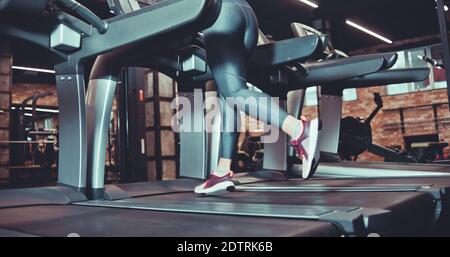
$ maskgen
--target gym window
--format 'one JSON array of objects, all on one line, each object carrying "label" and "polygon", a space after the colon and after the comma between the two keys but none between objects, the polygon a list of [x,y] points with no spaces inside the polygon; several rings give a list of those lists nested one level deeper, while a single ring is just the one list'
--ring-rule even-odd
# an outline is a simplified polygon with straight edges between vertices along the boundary
[{"label": "gym window", "polygon": [[401,84],[387,85],[387,95],[396,95],[427,90],[438,89],[447,87],[446,83],[445,72],[444,70],[433,66],[430,64],[418,58],[419,55],[424,56],[430,57],[436,60],[440,63],[442,63],[443,55],[442,50],[441,44],[435,45],[412,49],[407,50],[398,52],[399,57],[397,62],[393,69],[398,68],[414,68],[429,67],[432,71],[430,74],[429,79],[421,82],[403,83]]},{"label": "gym window", "polygon": [[[305,106],[314,106],[318,104],[317,97],[317,87],[309,87],[306,92],[305,99]],[[349,89],[345,89],[343,92],[343,101],[353,101],[357,100],[357,92],[355,88],[351,88]]]}]

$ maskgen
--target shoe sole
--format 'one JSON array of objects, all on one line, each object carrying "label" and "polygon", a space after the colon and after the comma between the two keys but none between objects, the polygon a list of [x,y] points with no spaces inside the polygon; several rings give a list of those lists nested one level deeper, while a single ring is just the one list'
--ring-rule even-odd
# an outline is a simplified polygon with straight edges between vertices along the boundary
[{"label": "shoe sole", "polygon": [[318,166],[320,156],[319,137],[320,123],[319,119],[314,119],[316,120],[311,121],[311,124],[309,140],[310,140],[308,148],[308,153],[313,153],[313,158],[309,158],[309,159],[306,163],[306,167],[304,164],[303,167],[302,172],[302,176],[304,179],[308,179],[312,177],[314,174]]},{"label": "shoe sole", "polygon": [[235,186],[233,182],[231,181],[226,181],[217,184],[209,188],[201,190],[197,190],[193,191],[197,194],[210,195],[222,195],[227,193],[233,190]]}]

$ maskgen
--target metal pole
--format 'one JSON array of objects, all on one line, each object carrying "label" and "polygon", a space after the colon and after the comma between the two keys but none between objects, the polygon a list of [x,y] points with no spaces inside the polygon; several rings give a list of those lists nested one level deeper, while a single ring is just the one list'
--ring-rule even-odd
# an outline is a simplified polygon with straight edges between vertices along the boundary
[{"label": "metal pole", "polygon": [[449,104],[449,109],[450,107],[450,54],[449,39],[448,35],[446,19],[446,15],[444,7],[444,1],[442,0],[436,0],[437,5],[437,9],[439,21],[440,32],[441,36],[442,46],[444,58],[444,64],[446,76],[447,88]]}]

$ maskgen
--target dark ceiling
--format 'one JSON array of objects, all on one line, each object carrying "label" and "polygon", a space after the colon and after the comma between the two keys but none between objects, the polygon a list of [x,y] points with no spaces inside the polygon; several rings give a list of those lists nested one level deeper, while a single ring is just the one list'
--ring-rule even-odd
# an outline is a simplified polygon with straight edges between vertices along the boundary
[{"label": "dark ceiling", "polygon": [[[345,19],[349,19],[367,27],[392,40],[396,41],[439,34],[438,20],[434,0],[309,0],[318,4],[320,8],[314,9],[297,0],[248,0],[257,14],[263,32],[270,35],[275,39],[281,39],[291,37],[289,23],[293,21],[301,22],[310,25],[312,21],[322,18],[328,19],[331,23],[331,36],[335,47],[348,52],[363,48],[371,47],[383,44],[383,42],[345,24]],[[15,44],[15,64],[22,64],[27,63],[34,66],[48,66],[40,63],[45,59],[44,54],[30,50],[24,51],[24,44]],[[79,0],[84,4],[103,17],[109,16],[108,7],[105,0]]]},{"label": "dark ceiling", "polygon": [[395,41],[430,35],[439,33],[438,21],[434,0],[310,0],[320,6],[316,9],[312,8],[297,0],[249,0],[259,18],[261,27],[265,33],[272,34],[275,39],[279,39],[291,36],[289,29],[289,22],[296,21],[311,25],[311,21],[323,18],[328,19],[331,23],[331,34],[335,47],[346,51],[350,51],[382,44],[383,42],[345,24],[345,19],[349,19]]}]

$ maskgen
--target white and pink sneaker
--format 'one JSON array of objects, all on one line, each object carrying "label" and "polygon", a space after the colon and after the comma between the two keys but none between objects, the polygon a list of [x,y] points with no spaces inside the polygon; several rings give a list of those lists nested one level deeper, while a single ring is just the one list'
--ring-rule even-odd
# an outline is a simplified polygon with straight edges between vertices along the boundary
[{"label": "white and pink sneaker", "polygon": [[298,139],[294,140],[289,143],[290,146],[294,147],[297,153],[297,157],[302,160],[302,177],[307,180],[313,176],[318,166],[320,157],[319,139],[320,121],[319,119],[316,119],[309,121],[302,117],[301,122],[302,120],[304,128],[302,133]]},{"label": "white and pink sneaker", "polygon": [[230,172],[225,175],[221,177],[211,174],[205,182],[195,188],[194,192],[197,194],[214,195],[221,195],[233,190],[234,186],[235,186],[232,180],[233,172],[230,171]]}]

